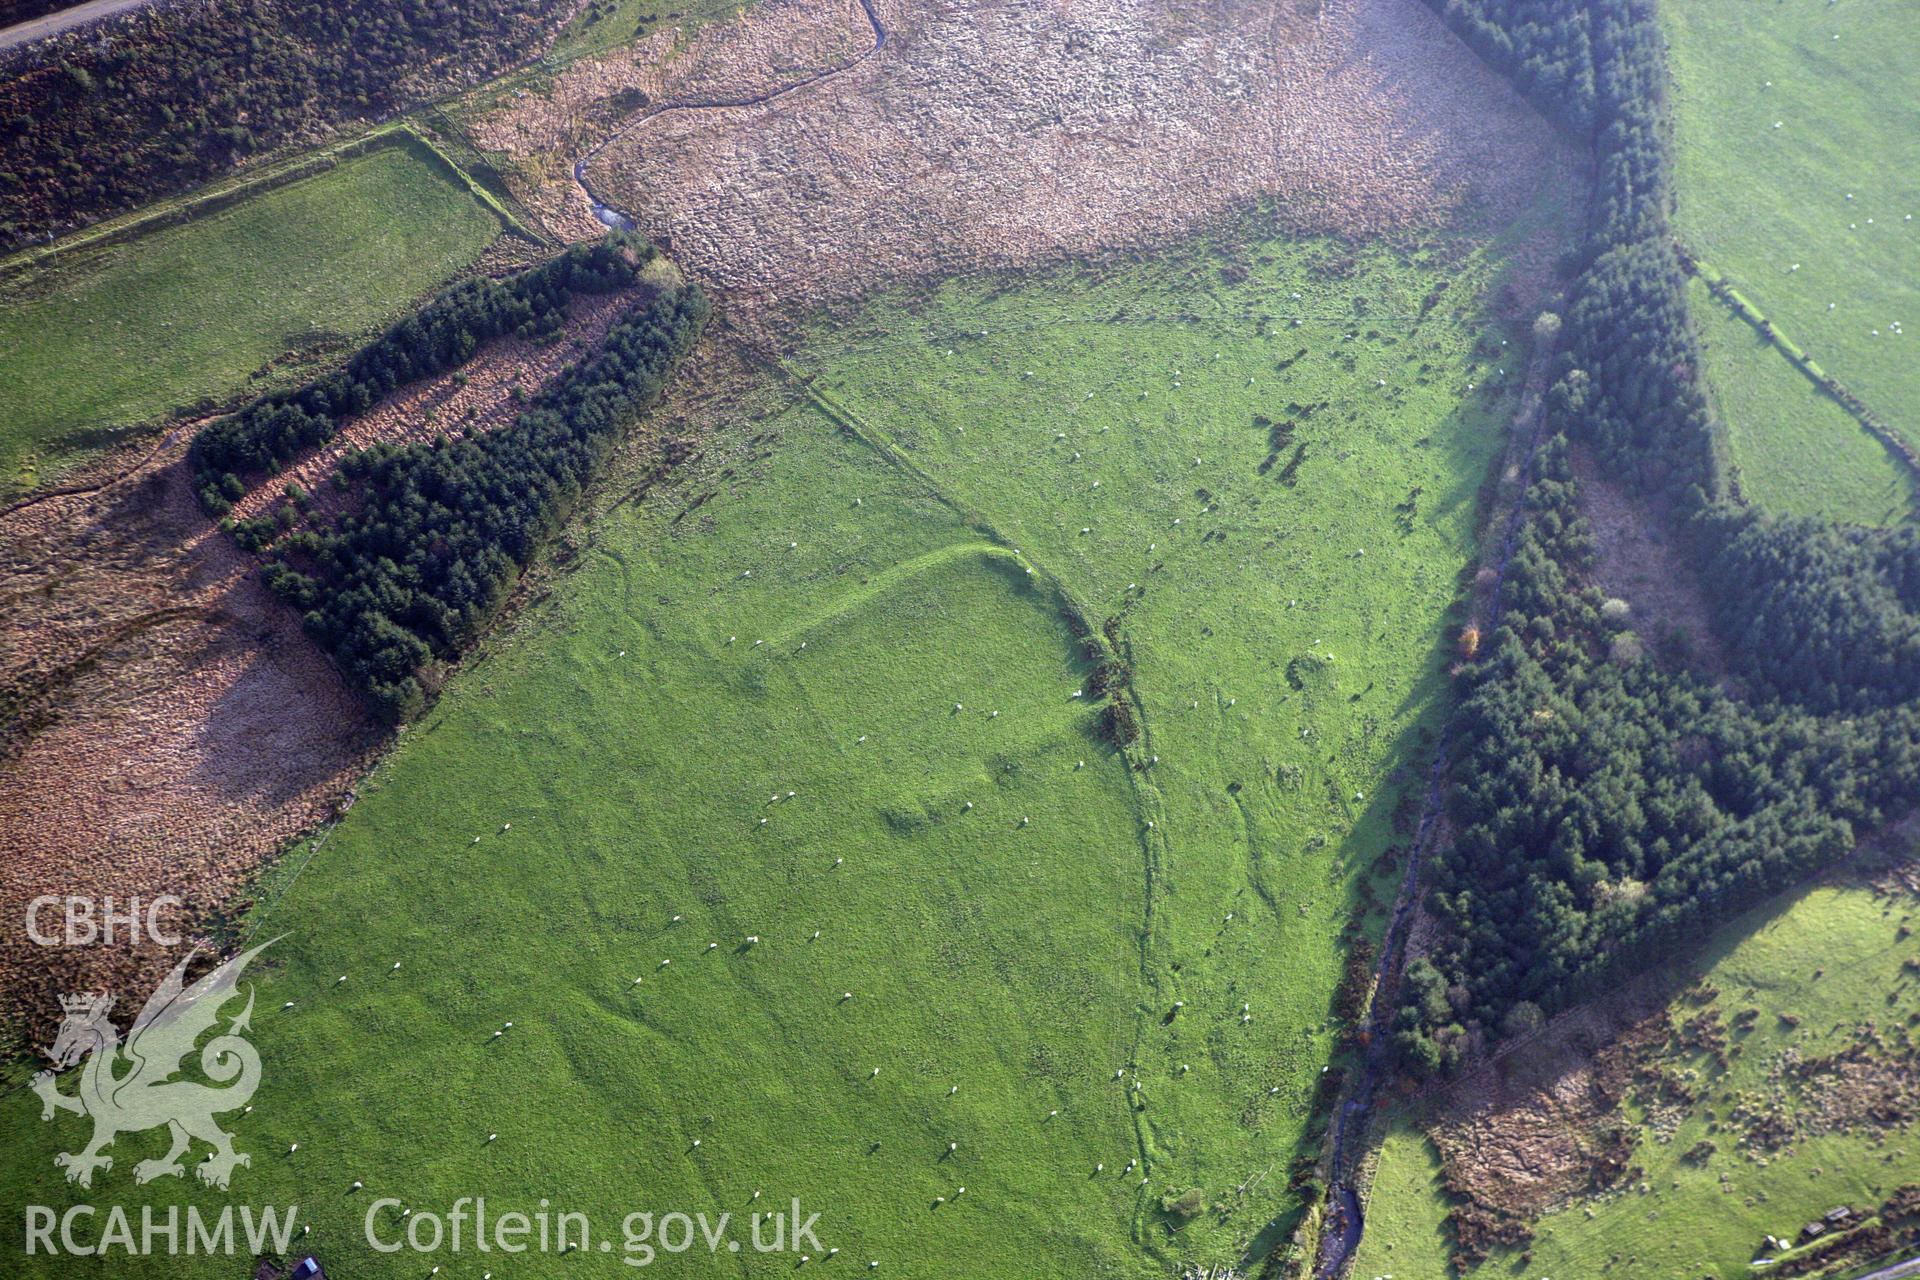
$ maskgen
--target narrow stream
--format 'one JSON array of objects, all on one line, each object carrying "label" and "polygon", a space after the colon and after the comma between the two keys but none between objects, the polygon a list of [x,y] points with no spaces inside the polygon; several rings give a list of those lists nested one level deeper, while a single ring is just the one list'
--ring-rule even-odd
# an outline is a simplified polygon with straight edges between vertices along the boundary
[{"label": "narrow stream", "polygon": [[[1445,770],[1454,735],[1451,716],[1439,740],[1402,888],[1384,939],[1366,1024],[1370,1035],[1366,1053],[1334,1121],[1326,1211],[1316,1272],[1323,1280],[1333,1280],[1343,1274],[1362,1238],[1366,1221],[1357,1183],[1379,1090],[1391,1074],[1389,1034],[1398,986],[1393,983],[1418,901],[1420,872],[1442,810]],[[1506,577],[1524,519],[1526,492],[1531,486],[1541,433],[1541,405],[1551,349],[1548,343],[1536,344],[1515,422],[1527,434],[1516,502],[1504,528],[1491,598],[1488,631],[1499,624]]]},{"label": "narrow stream", "polygon": [[623,128],[616,130],[578,159],[572,169],[573,178],[588,200],[595,218],[607,227],[632,231],[637,224],[630,214],[601,200],[594,191],[586,173],[588,164],[609,145],[631,131],[673,112],[700,110],[746,108],[764,104],[846,73],[884,48],[889,33],[870,0],[859,0],[872,29],[874,44],[856,58],[840,66],[825,69],[797,82],[760,94],[738,99],[697,99],[668,104],[633,121]]}]

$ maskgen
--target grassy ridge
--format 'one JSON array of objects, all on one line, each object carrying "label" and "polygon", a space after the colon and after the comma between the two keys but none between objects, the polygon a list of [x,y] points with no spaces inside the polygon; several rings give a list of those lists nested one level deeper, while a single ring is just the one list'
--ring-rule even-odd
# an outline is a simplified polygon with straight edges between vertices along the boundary
[{"label": "grassy ridge", "polygon": [[[549,1196],[604,1223],[636,1208],[747,1212],[753,1190],[823,1210],[821,1242],[888,1275],[1159,1276],[1184,1259],[1226,1264],[1282,1238],[1301,1206],[1289,1163],[1315,1147],[1312,1104],[1338,1035],[1331,1008],[1355,907],[1391,895],[1396,818],[1418,802],[1422,733],[1439,725],[1454,586],[1473,549],[1476,497],[1513,405],[1495,384],[1506,356],[1480,300],[1500,283],[1499,248],[1450,240],[1410,254],[1265,240],[1108,271],[882,300],[806,341],[794,358],[841,420],[806,402],[712,440],[707,461],[591,525],[590,548],[511,644],[471,665],[403,742],[264,925],[288,933],[255,1020],[268,1075],[240,1143],[257,1154],[235,1198],[302,1204],[333,1268],[361,1277],[417,1277],[427,1263],[359,1244],[367,1190],[425,1210],[483,1192],[497,1209]],[[1068,596],[1129,655],[1146,735],[1124,758],[1102,739],[1082,690],[1091,668],[1065,617]],[[0,1213],[77,1198],[47,1162],[73,1129],[40,1130],[31,1097],[1,1103]],[[694,1274],[775,1275],[790,1257],[687,1261]],[[135,1190],[115,1171],[116,1199],[220,1201],[170,1182]],[[513,1274],[560,1275],[587,1260],[525,1256]],[[1183,1226],[1159,1202],[1196,1187],[1203,1211]]]},{"label": "grassy ridge", "polygon": [[[1796,0],[1764,6],[1732,6],[1710,0],[1664,0],[1660,7],[1668,37],[1676,96],[1678,230],[1689,245],[1718,267],[1821,364],[1899,429],[1920,432],[1920,360],[1911,344],[1920,339],[1892,332],[1920,319],[1920,278],[1912,268],[1920,249],[1920,106],[1907,90],[1911,80],[1911,12],[1899,4],[1830,5],[1821,0]],[[1719,380],[1741,462],[1767,490],[1766,473],[1831,420],[1771,394],[1746,396]],[[1832,455],[1841,486],[1857,488],[1864,478],[1850,430],[1835,432]]]},{"label": "grassy ridge", "polygon": [[[57,257],[23,281],[13,281],[0,308],[0,403],[9,407],[0,427],[0,494],[46,482],[93,451],[204,396],[220,399],[290,377],[302,351],[329,350],[342,339],[379,324],[471,263],[501,231],[501,223],[439,165],[405,147],[391,147],[347,160],[334,169],[137,239]],[[268,367],[287,351],[297,353],[291,367]]]}]

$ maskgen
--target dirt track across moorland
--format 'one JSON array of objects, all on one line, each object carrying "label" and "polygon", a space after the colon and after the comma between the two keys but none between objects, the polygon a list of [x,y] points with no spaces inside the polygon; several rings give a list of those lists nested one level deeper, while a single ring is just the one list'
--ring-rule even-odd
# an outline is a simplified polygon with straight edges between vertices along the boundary
[{"label": "dirt track across moorland", "polygon": [[163,3],[168,0],[87,0],[87,2],[0,29],[0,52],[46,39],[121,14]]}]

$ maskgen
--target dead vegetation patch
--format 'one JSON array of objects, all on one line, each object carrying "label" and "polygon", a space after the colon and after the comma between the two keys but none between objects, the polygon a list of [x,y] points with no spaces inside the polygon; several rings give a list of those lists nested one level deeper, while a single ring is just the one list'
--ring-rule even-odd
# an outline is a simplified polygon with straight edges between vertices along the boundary
[{"label": "dead vegetation patch", "polygon": [[1712,626],[1707,595],[1664,518],[1609,479],[1583,450],[1576,448],[1572,456],[1581,510],[1591,529],[1596,558],[1595,582],[1607,595],[1624,600],[1630,608],[1629,626],[1646,642],[1665,646],[1714,677],[1723,677],[1729,668]]},{"label": "dead vegetation patch", "polygon": [[[887,34],[883,48],[847,62],[872,30],[856,3],[776,4],[704,30],[684,55],[650,42],[562,75],[549,99],[530,93],[475,123],[474,140],[544,178],[546,191],[525,193],[555,227],[581,235],[594,229],[565,148],[591,136],[611,139],[588,163],[592,185],[726,297],[737,319],[790,318],[877,285],[982,269],[1016,268],[1164,243],[1264,199],[1291,230],[1360,236],[1517,215],[1547,184],[1573,184],[1574,163],[1548,127],[1415,0],[1332,0],[1307,10],[1289,0],[1210,6],[1173,5],[1165,0],[874,0]],[[808,52],[783,64],[730,52],[770,39]],[[599,122],[637,92],[648,98],[610,126]]]},{"label": "dead vegetation patch", "polygon": [[24,929],[27,904],[40,894],[149,901],[173,893],[188,905],[179,927],[232,896],[264,855],[325,818],[380,740],[355,697],[260,582],[252,562],[207,520],[193,495],[181,439],[125,478],[97,491],[45,500],[0,517],[0,682],[10,715],[0,773],[0,915],[14,924],[0,936],[0,1025],[29,1034],[58,1013],[57,992],[76,989],[143,990],[171,960],[160,947],[34,947]]},{"label": "dead vegetation patch", "polygon": [[549,339],[534,341],[511,336],[486,344],[465,364],[445,374],[404,387],[342,428],[334,439],[236,501],[231,515],[236,521],[258,517],[280,504],[287,486],[294,485],[312,496],[311,511],[322,518],[338,513],[343,495],[327,482],[346,454],[380,443],[399,445],[483,434],[511,422],[519,413],[526,398],[602,343],[615,320],[648,287],[642,284],[612,293],[576,295],[568,305],[564,327]]},{"label": "dead vegetation patch", "polygon": [[471,124],[470,137],[480,147],[536,162],[581,150],[600,140],[610,127],[675,104],[749,100],[804,82],[865,52],[872,43],[871,28],[857,0],[762,0],[732,21],[706,26],[689,38],[668,26],[600,57],[575,61],[542,87],[517,89]]},{"label": "dead vegetation patch", "polygon": [[[181,430],[123,477],[90,491],[45,497],[0,516],[0,918],[23,923],[30,900],[45,894],[147,901],[171,893],[186,903],[177,924],[190,927],[231,902],[266,856],[329,817],[385,740],[358,698],[301,630],[298,617],[264,588],[257,564],[200,509],[184,455],[191,432]],[[403,389],[346,426],[336,440],[244,497],[236,516],[269,511],[290,482],[310,490],[322,515],[345,500],[325,480],[348,449],[488,430],[511,420],[522,401],[596,344],[641,287],[574,299],[562,332],[543,344],[508,337],[488,345],[462,370]],[[175,958],[160,948],[37,948],[19,926],[0,936],[0,1028],[33,1034],[58,1007],[56,993],[76,989],[144,990]]]},{"label": "dead vegetation patch", "polygon": [[1770,1064],[1764,1095],[1736,1097],[1727,1118],[1748,1158],[1785,1154],[1798,1142],[1825,1135],[1862,1133],[1884,1137],[1908,1128],[1920,1114],[1920,1055],[1904,1025],[1885,1029],[1872,1022],[1853,1029],[1846,1044],[1834,1052],[1809,1056],[1790,1044]]},{"label": "dead vegetation patch", "polygon": [[1578,1193],[1610,1186],[1627,1172],[1626,1152],[1631,1149],[1616,1113],[1652,1050],[1666,1043],[1667,1028],[1664,1010],[1620,1024],[1606,1012],[1564,1019],[1530,1045],[1487,1062],[1448,1091],[1449,1104],[1429,1131],[1446,1164],[1448,1188],[1488,1212],[1528,1219]]},{"label": "dead vegetation patch", "polygon": [[[1720,1094],[1716,1084],[1762,1018],[1775,1017],[1791,1028],[1805,1021],[1793,1012],[1723,1007],[1721,993],[1703,977],[1649,974],[1612,994],[1564,1014],[1425,1098],[1423,1126],[1442,1158],[1442,1181],[1452,1200],[1447,1219],[1461,1271],[1499,1249],[1525,1246],[1537,1218],[1566,1204],[1648,1190],[1633,1155],[1641,1142],[1672,1143],[1683,1122],[1712,1102],[1712,1135],[1681,1154],[1698,1165],[1726,1155],[1764,1166],[1812,1138],[1844,1134],[1891,1140],[1920,1120],[1920,1017],[1836,1027],[1838,1046],[1817,1054],[1791,1041],[1772,1051],[1763,1087]],[[1920,896],[1913,820],[1868,836],[1854,862],[1821,877],[1911,901]],[[1920,960],[1905,969],[1888,1005],[1904,1009],[1911,982],[1920,981]]]}]

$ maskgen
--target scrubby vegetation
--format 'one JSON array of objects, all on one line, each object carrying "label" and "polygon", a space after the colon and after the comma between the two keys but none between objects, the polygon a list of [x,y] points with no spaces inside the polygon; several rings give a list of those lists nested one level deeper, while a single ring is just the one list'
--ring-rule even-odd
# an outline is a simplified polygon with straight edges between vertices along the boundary
[{"label": "scrubby vegetation", "polygon": [[[1382,1146],[1354,1275],[1436,1280],[1451,1274],[1656,1277],[1744,1275],[1749,1258],[1789,1256],[1775,1241],[1798,1242],[1803,1226],[1841,1205],[1854,1209],[1845,1276],[1886,1252],[1883,1265],[1911,1257],[1916,1242],[1908,1185],[1920,1179],[1920,1152],[1910,1140],[1917,1102],[1914,1028],[1906,1019],[1916,970],[1912,890],[1872,877],[1838,877],[1780,903],[1770,903],[1703,935],[1699,953],[1662,979],[1659,996],[1620,1015],[1629,1022],[1653,1015],[1618,1041],[1624,1092],[1604,1114],[1565,1117],[1545,1094],[1518,1096],[1510,1123],[1474,1131],[1488,1144],[1479,1163],[1458,1135],[1447,1142],[1458,1160],[1445,1168],[1420,1124],[1459,1122],[1486,1098],[1471,1085],[1432,1108],[1398,1113]],[[1550,1181],[1569,1154],[1535,1126],[1550,1115],[1552,1132],[1622,1133],[1625,1165],[1612,1186],[1585,1186],[1530,1219],[1477,1211],[1476,1194],[1498,1201],[1520,1193],[1499,1172],[1522,1164]],[[1506,1245],[1472,1235],[1488,1218],[1514,1228],[1522,1243]],[[1508,1078],[1556,1080],[1512,1061]],[[1493,1248],[1477,1270],[1468,1262],[1468,1244]]]},{"label": "scrubby vegetation", "polygon": [[384,119],[435,91],[493,75],[529,55],[546,39],[563,6],[552,0],[212,0],[207,4],[160,6],[120,20],[106,36],[84,30],[35,51],[36,62],[0,80],[0,246],[37,238],[128,209],[207,180],[253,157],[330,132],[348,121]]},{"label": "scrubby vegetation", "polygon": [[[1469,672],[1451,802],[1460,835],[1435,859],[1433,900],[1450,933],[1405,988],[1395,1036],[1407,1063],[1428,1071],[1691,944],[1705,927],[1847,854],[1858,833],[1910,809],[1920,792],[1919,603],[1913,535],[1842,531],[1810,521],[1775,521],[1731,504],[1668,219],[1671,202],[1660,40],[1650,12],[1628,0],[1564,0],[1551,6],[1452,3],[1442,8],[1489,56],[1534,90],[1588,58],[1596,87],[1594,115],[1544,97],[1541,106],[1593,139],[1600,180],[1547,411],[1551,440],[1542,450],[1508,577],[1501,625]],[[1684,636],[1632,636],[1604,614],[1566,446],[1576,440],[1684,532],[1717,610],[1720,638],[1753,676],[1743,697],[1694,672]]]},{"label": "scrubby vegetation", "polygon": [[631,286],[653,250],[632,237],[608,236],[600,242],[572,247],[551,261],[500,281],[478,277],[453,286],[356,353],[344,366],[292,391],[265,397],[199,431],[190,452],[202,501],[214,515],[223,515],[246,490],[245,478],[276,470],[303,452],[329,440],[340,426],[401,386],[463,365],[484,342],[510,334],[537,339],[558,331],[568,303],[578,292],[604,293]]}]

